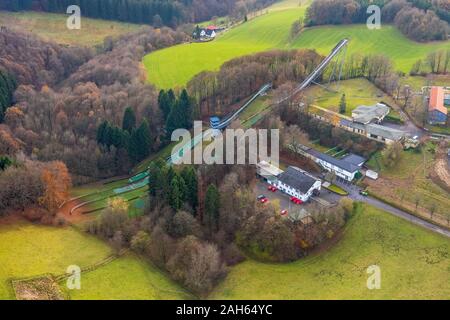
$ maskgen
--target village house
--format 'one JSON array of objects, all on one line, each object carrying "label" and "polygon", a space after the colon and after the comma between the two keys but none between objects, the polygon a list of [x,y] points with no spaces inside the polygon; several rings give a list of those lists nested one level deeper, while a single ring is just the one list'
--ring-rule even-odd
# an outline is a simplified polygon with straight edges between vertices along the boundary
[{"label": "village house", "polygon": [[429,99],[428,114],[428,120],[429,124],[433,125],[438,124],[446,124],[447,121],[448,111],[444,104],[445,91],[443,87],[435,87],[437,86],[431,88],[430,93]]},{"label": "village house", "polygon": [[313,176],[307,172],[296,167],[290,166],[284,171],[264,161],[259,162],[257,165],[257,174],[270,184],[274,186],[279,190],[289,195],[297,198],[304,202],[307,202],[311,196],[320,192],[321,188],[321,180]]},{"label": "village house", "polygon": [[307,202],[311,196],[319,193],[321,189],[321,181],[308,173],[296,167],[289,166],[287,170],[281,173],[278,177],[276,187],[283,192],[289,195],[297,198],[304,202]]}]

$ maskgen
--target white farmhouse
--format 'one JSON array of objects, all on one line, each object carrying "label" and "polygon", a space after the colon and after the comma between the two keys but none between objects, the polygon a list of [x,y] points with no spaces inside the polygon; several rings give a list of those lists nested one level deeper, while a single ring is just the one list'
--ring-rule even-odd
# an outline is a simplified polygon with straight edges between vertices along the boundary
[{"label": "white farmhouse", "polygon": [[287,170],[282,173],[278,176],[277,183],[277,188],[288,195],[296,197],[304,202],[308,201],[311,196],[316,193],[320,192],[321,188],[321,181],[304,171],[296,167],[288,167]]}]

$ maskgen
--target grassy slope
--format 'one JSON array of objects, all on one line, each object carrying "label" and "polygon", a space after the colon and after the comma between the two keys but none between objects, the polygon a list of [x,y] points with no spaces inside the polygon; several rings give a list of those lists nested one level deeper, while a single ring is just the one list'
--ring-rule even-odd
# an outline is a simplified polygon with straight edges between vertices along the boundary
[{"label": "grassy slope", "polygon": [[193,76],[205,70],[217,70],[224,62],[236,57],[275,48],[283,49],[296,48],[312,48],[325,55],[344,37],[350,38],[349,53],[383,53],[394,59],[396,69],[408,72],[413,64],[419,59],[424,58],[428,52],[441,48],[450,48],[450,41],[437,43],[420,44],[407,39],[395,28],[389,25],[384,25],[381,30],[369,30],[365,25],[327,26],[305,30],[296,40],[290,43],[288,38],[291,24],[305,13],[308,2],[304,2],[300,8],[297,1],[287,0],[276,4],[269,8],[269,13],[234,28],[219,37],[214,41],[207,43],[200,43],[184,44],[157,51],[146,56],[144,60],[148,75],[148,80],[159,87],[166,88],[185,85]]},{"label": "grassy slope", "polygon": [[102,242],[92,237],[83,234],[71,228],[56,228],[40,226],[36,226],[25,222],[10,224],[0,225],[0,299],[7,299],[12,298],[7,279],[16,277],[20,278],[34,276],[46,273],[64,274],[68,266],[73,264],[82,267],[92,264],[105,258],[112,253],[110,248]]},{"label": "grassy slope", "polygon": [[66,21],[68,16],[60,14],[43,13],[33,12],[20,12],[16,13],[0,11],[0,24],[5,25],[14,30],[22,30],[34,33],[47,40],[51,40],[61,44],[81,45],[86,46],[92,46],[103,43],[103,39],[108,36],[118,36],[139,29],[139,25],[109,21],[97,19],[92,19],[83,17],[81,23],[81,30],[69,30],[66,26]]},{"label": "grassy slope", "polygon": [[[47,273],[64,274],[68,266],[73,264],[83,267],[97,263],[111,254],[111,249],[102,241],[69,227],[65,228],[57,228],[34,225],[24,222],[0,225],[0,299],[10,299],[14,298],[8,279],[35,276]],[[119,298],[132,299],[186,298],[186,294],[157,270],[133,256],[125,256],[90,273],[83,274],[81,280],[82,290],[75,292],[69,292],[73,299],[92,299],[98,298],[111,299]]]},{"label": "grassy slope", "polygon": [[[390,106],[394,104],[394,100],[385,94],[366,79],[363,78],[359,79],[354,79],[341,81],[338,88],[334,83],[330,88],[339,92],[328,91],[320,86],[315,85],[308,88],[304,93],[314,99],[314,104],[331,110],[335,112],[339,112],[339,104],[343,93],[346,95],[346,115],[351,117],[351,111],[361,105],[373,105],[381,101],[387,102]],[[391,114],[395,114],[395,112],[391,110]]]},{"label": "grassy slope", "polygon": [[[268,264],[249,260],[233,268],[228,277],[210,296],[214,299],[411,299],[426,298],[447,299],[450,295],[450,241],[442,237],[371,207],[365,208],[353,218],[347,227],[341,241],[334,247],[328,251],[288,264]],[[381,290],[368,290],[366,286],[367,276],[367,267],[376,264],[381,268]]]},{"label": "grassy slope", "polygon": [[143,299],[172,300],[192,298],[191,296],[167,279],[165,275],[155,268],[132,255],[127,255],[83,276],[80,290],[69,291],[70,298],[76,300],[139,300]]},{"label": "grassy slope", "polygon": [[275,10],[269,9],[270,13],[261,16],[228,31],[212,42],[184,44],[157,51],[145,57],[144,61],[148,75],[148,80],[159,87],[165,88],[184,85],[195,75],[204,70],[217,70],[224,62],[236,57],[275,48],[286,48],[291,23],[304,14],[306,6],[299,7],[298,2],[288,1],[277,5]]},{"label": "grassy slope", "polygon": [[322,54],[327,54],[341,39],[346,38],[350,39],[348,54],[356,53],[365,54],[383,54],[388,56],[394,61],[396,69],[406,72],[409,72],[413,64],[419,59],[424,59],[429,52],[442,48],[450,48],[450,41],[424,44],[417,43],[410,40],[403,36],[399,30],[392,26],[384,24],[380,30],[370,30],[364,25],[345,25],[343,26],[326,26],[309,29],[301,34],[291,46],[298,48],[313,48]]}]

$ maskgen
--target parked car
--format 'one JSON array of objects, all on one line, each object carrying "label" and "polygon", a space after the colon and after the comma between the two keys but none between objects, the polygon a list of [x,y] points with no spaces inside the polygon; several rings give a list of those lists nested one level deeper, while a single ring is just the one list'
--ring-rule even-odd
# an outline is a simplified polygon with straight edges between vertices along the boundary
[{"label": "parked car", "polygon": [[283,210],[279,213],[284,216],[288,214],[288,211],[287,210]]},{"label": "parked car", "polygon": [[360,190],[359,193],[361,195],[367,197],[368,196],[368,192],[364,190]]},{"label": "parked car", "polygon": [[268,190],[272,192],[276,192],[278,190],[275,186],[271,185],[269,185],[268,188]]},{"label": "parked car", "polygon": [[257,198],[258,201],[262,203],[265,203],[269,201],[269,199],[264,195],[259,195]]},{"label": "parked car", "polygon": [[304,202],[296,197],[292,196],[290,199],[293,203],[297,204],[301,204]]}]

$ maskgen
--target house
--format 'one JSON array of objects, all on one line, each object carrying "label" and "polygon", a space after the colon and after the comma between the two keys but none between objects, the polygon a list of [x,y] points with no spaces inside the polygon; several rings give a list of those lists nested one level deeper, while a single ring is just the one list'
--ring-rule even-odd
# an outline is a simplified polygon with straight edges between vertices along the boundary
[{"label": "house", "polygon": [[320,152],[311,148],[306,151],[310,158],[317,163],[324,169],[330,172],[336,173],[335,175],[345,180],[350,182],[354,180],[360,174],[360,170],[362,166],[367,160],[357,155],[350,154],[345,157],[338,159],[326,154]]},{"label": "house", "polygon": [[433,86],[430,91],[428,111],[428,121],[430,125],[439,124],[445,124],[447,121],[447,115],[448,111],[444,104],[444,87],[439,87]]},{"label": "house", "polygon": [[384,104],[380,103],[375,104],[377,105],[369,106],[359,106],[352,111],[352,115],[353,121],[364,124],[368,124],[372,122],[381,123],[384,118],[389,114],[390,108]]},{"label": "house", "polygon": [[321,180],[314,177],[308,173],[296,167],[289,166],[287,170],[278,175],[276,187],[283,192],[291,196],[298,198],[304,202],[308,201],[311,196],[321,191]]},{"label": "house", "polygon": [[403,140],[407,134],[405,131],[400,130],[374,123],[363,124],[345,119],[341,119],[339,123],[339,127],[351,132],[359,134],[376,141],[388,144],[399,141]]}]

